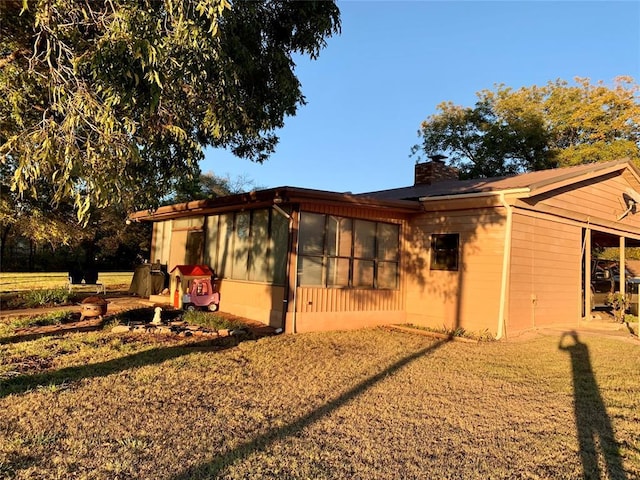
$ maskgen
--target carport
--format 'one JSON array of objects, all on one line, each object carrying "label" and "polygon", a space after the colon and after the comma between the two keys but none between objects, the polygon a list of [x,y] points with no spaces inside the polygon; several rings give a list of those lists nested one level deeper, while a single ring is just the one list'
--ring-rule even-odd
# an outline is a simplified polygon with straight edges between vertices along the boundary
[{"label": "carport", "polygon": [[[594,250],[609,248],[619,248],[619,254],[616,260],[618,263],[621,277],[619,282],[621,294],[625,295],[627,265],[626,248],[636,248],[640,247],[640,239],[635,236],[631,237],[629,232],[619,232],[615,233],[608,231],[597,230],[590,228],[585,228],[583,231],[583,261],[582,265],[583,269],[583,285],[591,285],[592,281],[592,268],[585,268],[591,265]],[[584,308],[583,312],[589,312],[593,310],[591,295],[583,295]],[[587,290],[583,289],[583,293]]]}]

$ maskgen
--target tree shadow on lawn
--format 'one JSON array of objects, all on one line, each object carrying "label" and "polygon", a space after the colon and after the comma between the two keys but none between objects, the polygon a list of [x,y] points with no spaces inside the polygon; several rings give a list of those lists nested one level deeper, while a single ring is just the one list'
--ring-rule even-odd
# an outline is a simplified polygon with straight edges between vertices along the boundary
[{"label": "tree shadow on lawn", "polygon": [[341,395],[293,422],[289,424],[269,431],[259,437],[239,445],[233,449],[215,458],[210,462],[198,465],[170,478],[170,480],[187,480],[195,478],[216,478],[226,468],[246,458],[253,453],[264,450],[276,441],[294,435],[308,426],[313,424],[365,392],[376,384],[399,370],[415,360],[436,350],[452,339],[442,339],[402,359],[373,376],[368,378]]},{"label": "tree shadow on lawn", "polygon": [[[10,344],[31,341],[42,337],[51,336],[60,336],[72,333],[96,331],[104,329],[102,320],[100,323],[90,324],[79,326],[70,325],[70,326],[61,325],[48,329],[45,331],[37,331],[18,334],[4,337],[0,337],[0,345],[5,344]],[[39,330],[46,330],[44,329],[36,329]]]},{"label": "tree shadow on lawn", "polygon": [[46,387],[66,384],[88,378],[102,377],[130,369],[149,365],[158,364],[171,359],[190,354],[196,351],[221,351],[238,345],[239,339],[233,336],[203,340],[198,342],[177,345],[169,347],[154,348],[123,357],[99,363],[69,367],[53,371],[49,371],[31,375],[22,375],[0,381],[0,399],[12,394],[24,393],[39,387]]}]

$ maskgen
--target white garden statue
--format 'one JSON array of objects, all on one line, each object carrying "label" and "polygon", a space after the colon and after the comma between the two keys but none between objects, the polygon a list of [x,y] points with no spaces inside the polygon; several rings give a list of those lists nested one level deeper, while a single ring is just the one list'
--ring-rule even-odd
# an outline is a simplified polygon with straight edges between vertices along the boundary
[{"label": "white garden statue", "polygon": [[161,316],[162,308],[160,307],[156,307],[155,309],[154,318],[153,316],[152,324],[156,325],[160,325],[162,323]]}]

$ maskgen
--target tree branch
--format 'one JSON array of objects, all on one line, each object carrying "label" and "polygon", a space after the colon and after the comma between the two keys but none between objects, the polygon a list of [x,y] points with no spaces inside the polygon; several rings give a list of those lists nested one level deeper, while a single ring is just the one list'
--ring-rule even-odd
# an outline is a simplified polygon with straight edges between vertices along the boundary
[{"label": "tree branch", "polygon": [[26,57],[30,52],[26,49],[20,49],[14,51],[6,57],[0,59],[0,69],[2,69],[6,66],[12,63],[20,57]]}]

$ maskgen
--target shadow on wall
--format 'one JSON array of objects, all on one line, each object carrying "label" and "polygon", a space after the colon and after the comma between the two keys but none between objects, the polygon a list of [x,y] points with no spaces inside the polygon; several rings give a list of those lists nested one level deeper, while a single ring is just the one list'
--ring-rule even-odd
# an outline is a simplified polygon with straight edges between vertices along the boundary
[{"label": "shadow on wall", "polygon": [[[497,243],[494,234],[487,237],[487,242],[483,243],[482,235],[489,232],[491,228],[505,225],[506,217],[501,208],[470,209],[468,214],[457,212],[445,214],[435,212],[427,213],[422,217],[411,222],[405,234],[404,242],[408,247],[405,253],[404,272],[407,276],[408,282],[414,284],[422,294],[426,294],[444,303],[451,303],[455,305],[455,318],[451,326],[454,330],[462,325],[462,308],[465,296],[470,292],[465,292],[465,282],[469,283],[469,261],[481,255],[486,257],[485,265],[493,265],[494,272],[501,272],[503,267],[503,251],[495,248]],[[458,267],[456,271],[438,271],[434,273],[430,269],[431,239],[433,234],[446,234],[448,233],[459,234],[459,250]],[[486,279],[483,283],[482,277],[473,278],[474,285],[486,287]],[[502,227],[499,231],[499,244],[503,247],[504,233]],[[478,272],[478,275],[483,275],[487,272]],[[500,288],[499,283],[496,288]]]},{"label": "shadow on wall", "polygon": [[620,480],[625,480],[626,478],[620,454],[620,447],[616,440],[611,420],[608,415],[593,372],[588,346],[580,341],[575,330],[563,334],[560,339],[559,349],[569,353],[571,361],[574,392],[574,411],[584,479],[602,479],[600,464],[606,471],[606,478]]}]

